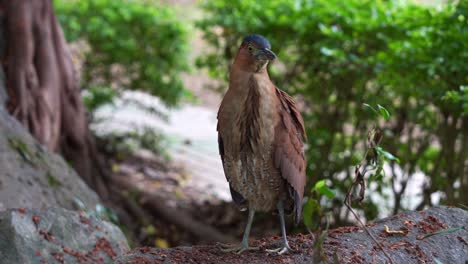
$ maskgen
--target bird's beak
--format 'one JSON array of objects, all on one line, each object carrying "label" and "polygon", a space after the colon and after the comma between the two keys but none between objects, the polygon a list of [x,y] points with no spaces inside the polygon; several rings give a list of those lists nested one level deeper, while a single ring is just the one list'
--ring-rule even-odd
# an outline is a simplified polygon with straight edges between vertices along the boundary
[{"label": "bird's beak", "polygon": [[255,55],[256,59],[261,60],[271,60],[269,61],[276,59],[276,57],[277,57],[275,53],[269,49],[265,48],[261,48],[263,49],[258,49]]}]

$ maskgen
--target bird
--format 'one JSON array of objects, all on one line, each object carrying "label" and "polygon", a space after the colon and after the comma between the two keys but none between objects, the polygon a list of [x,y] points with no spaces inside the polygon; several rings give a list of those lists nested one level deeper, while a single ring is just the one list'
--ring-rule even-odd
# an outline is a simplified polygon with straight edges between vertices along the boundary
[{"label": "bird", "polygon": [[258,248],[249,246],[249,236],[255,212],[265,212],[278,211],[282,235],[281,244],[279,248],[267,250],[281,254],[291,251],[287,238],[285,224],[285,214],[294,213],[296,225],[301,217],[303,195],[306,182],[306,161],[304,151],[304,145],[306,135],[303,118],[293,98],[274,84],[270,79],[267,67],[268,63],[276,59],[276,54],[272,51],[270,42],[263,36],[256,34],[252,34],[244,37],[229,71],[229,86],[221,102],[217,117],[218,146],[225,176],[228,181],[233,202],[243,211],[248,210],[248,217],[241,244],[233,246],[226,244],[221,244],[221,250],[227,252],[234,251],[239,254],[247,250],[258,250]]}]

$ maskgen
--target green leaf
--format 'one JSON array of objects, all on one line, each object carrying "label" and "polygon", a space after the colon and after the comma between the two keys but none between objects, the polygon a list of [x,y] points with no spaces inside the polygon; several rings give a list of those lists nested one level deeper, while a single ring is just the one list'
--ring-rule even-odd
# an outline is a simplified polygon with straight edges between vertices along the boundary
[{"label": "green leaf", "polygon": [[363,105],[369,108],[377,115],[379,115],[379,113],[375,108],[370,105],[366,103],[363,103]]},{"label": "green leaf", "polygon": [[303,219],[304,223],[307,228],[313,228],[314,224],[313,220],[313,216],[320,212],[321,208],[317,200],[313,199],[308,199],[306,203],[303,208]]},{"label": "green leaf", "polygon": [[394,162],[400,163],[400,162],[399,158],[398,158],[389,152],[388,152],[384,150],[380,147],[375,147],[375,151],[376,150],[378,154],[383,156],[385,160],[396,161]]},{"label": "green leaf", "polygon": [[462,229],[464,229],[464,226],[459,226],[461,227],[450,228],[441,230],[428,234],[424,235],[421,239],[421,240],[424,239],[431,237],[435,235],[443,234],[447,234],[456,232]]},{"label": "green leaf", "polygon": [[332,189],[328,188],[325,183],[325,180],[320,180],[315,184],[314,189],[316,191],[320,194],[325,196],[330,199],[334,198],[336,194],[335,193]]},{"label": "green leaf", "polygon": [[388,121],[390,118],[390,114],[387,109],[379,104],[377,104],[379,110],[381,115],[383,116],[386,121]]}]

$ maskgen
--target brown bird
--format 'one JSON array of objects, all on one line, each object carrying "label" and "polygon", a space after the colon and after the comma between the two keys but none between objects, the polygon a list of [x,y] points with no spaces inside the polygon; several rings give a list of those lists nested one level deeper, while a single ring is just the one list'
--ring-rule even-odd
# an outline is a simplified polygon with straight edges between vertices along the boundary
[{"label": "brown bird", "polygon": [[278,209],[282,234],[282,247],[268,251],[282,254],[290,250],[285,229],[284,214],[295,212],[295,221],[297,225],[301,215],[303,194],[306,180],[305,172],[306,166],[303,145],[305,138],[305,131],[302,117],[295,103],[291,97],[273,84],[268,75],[267,64],[277,57],[271,50],[271,45],[265,38],[259,35],[250,35],[244,38],[236,56],[230,72],[229,87],[222,101],[218,114],[218,123],[217,127],[219,148],[225,175],[229,183],[233,201],[243,210],[249,209],[248,219],[242,242],[236,246],[223,245],[223,251],[236,251],[240,253],[249,249],[258,249],[248,246],[249,234],[255,212],[260,211],[266,212]]}]

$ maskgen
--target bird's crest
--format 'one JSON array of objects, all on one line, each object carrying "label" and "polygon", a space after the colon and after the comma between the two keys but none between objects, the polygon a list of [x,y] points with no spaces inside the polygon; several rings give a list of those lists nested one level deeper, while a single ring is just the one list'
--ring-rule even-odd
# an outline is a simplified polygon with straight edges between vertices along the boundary
[{"label": "bird's crest", "polygon": [[247,36],[243,39],[243,44],[252,44],[258,47],[259,48],[264,48],[271,49],[271,45],[267,39],[260,35],[256,34],[252,34]]}]

